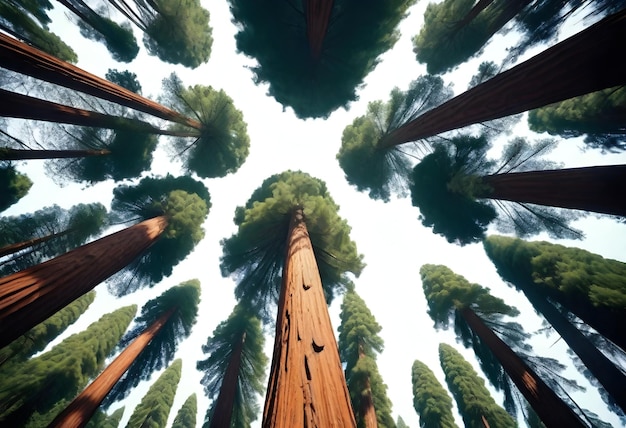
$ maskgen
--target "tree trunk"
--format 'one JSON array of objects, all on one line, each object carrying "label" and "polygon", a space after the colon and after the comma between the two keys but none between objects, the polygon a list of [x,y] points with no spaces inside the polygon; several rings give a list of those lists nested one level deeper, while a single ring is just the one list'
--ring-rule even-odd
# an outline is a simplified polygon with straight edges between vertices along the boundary
[{"label": "tree trunk", "polygon": [[221,386],[214,412],[210,422],[210,428],[216,428],[231,427],[233,409],[238,386],[243,349],[247,333],[243,332],[241,339],[237,344],[231,355]]},{"label": "tree trunk", "polygon": [[31,239],[17,243],[4,246],[0,248],[0,257],[4,257],[15,253],[22,250],[39,244],[44,243],[55,238],[63,236],[69,234],[71,230],[70,229],[61,232],[49,234],[45,236]]},{"label": "tree trunk", "polygon": [[94,380],[49,424],[48,428],[57,428],[69,427],[76,428],[83,427],[87,424],[106,396],[140,354],[148,345],[177,309],[173,307],[162,315],[145,330],[115,358],[98,377]]},{"label": "tree trunk", "polygon": [[101,156],[110,154],[110,151],[105,149],[101,150],[32,150],[5,148],[0,148],[0,160],[28,160],[41,159],[70,158],[81,158],[91,156]]},{"label": "tree trunk", "polygon": [[[360,407],[359,411],[365,428],[377,428],[378,426],[375,408],[373,400],[371,388],[369,374],[365,385],[367,392],[366,396],[361,396]],[[359,344],[359,360],[366,357],[363,349],[362,344]]]},{"label": "tree trunk", "polygon": [[27,119],[61,123],[92,127],[112,129],[118,129],[162,135],[189,137],[197,137],[199,132],[174,132],[157,128],[149,123],[139,120],[105,114],[68,106],[16,93],[0,89],[0,117],[6,117]]},{"label": "tree trunk", "polygon": [[318,269],[302,211],[300,208],[293,212],[287,244],[287,249],[277,315],[274,351],[264,410],[262,426],[267,428],[318,427],[356,427],[356,425],[332,327]]},{"label": "tree trunk", "polygon": [[535,411],[547,428],[574,427],[582,427],[586,426],[580,419],[543,381],[538,375],[519,358],[515,352],[492,331],[475,313],[470,307],[463,307],[459,312],[472,330],[486,344],[523,395]]},{"label": "tree trunk", "polygon": [[112,275],[126,266],[151,246],[167,227],[168,221],[163,216],[150,219],[87,244],[45,262],[0,279],[0,348],[7,345],[30,329],[93,288]]},{"label": "tree trunk", "polygon": [[573,36],[549,48],[530,59],[461,94],[394,130],[380,141],[380,147],[390,148],[403,143],[414,141],[466,126],[523,112],[567,99],[626,83],[626,61],[616,60],[615,46],[626,45],[626,9],[604,19]]},{"label": "tree trunk", "polygon": [[589,370],[593,376],[597,379],[614,401],[622,410],[626,411],[626,376],[601,352],[558,310],[543,296],[529,288],[522,286],[520,287],[535,309],[542,314]]},{"label": "tree trunk", "polygon": [[186,117],[177,112],[115,84],[90,73],[33,47],[0,33],[0,66],[42,80],[91,95],[166,120],[182,124],[197,129],[201,128],[201,123]]},{"label": "tree trunk", "polygon": [[329,25],[330,19],[334,4],[334,0],[305,0],[306,32],[310,50],[311,57],[315,63],[320,60],[324,41]]},{"label": "tree trunk", "polygon": [[626,165],[612,165],[555,170],[533,171],[492,175],[483,177],[483,181],[491,187],[491,193],[480,196],[494,199],[530,203],[548,206],[582,210],[621,216],[626,216]]}]

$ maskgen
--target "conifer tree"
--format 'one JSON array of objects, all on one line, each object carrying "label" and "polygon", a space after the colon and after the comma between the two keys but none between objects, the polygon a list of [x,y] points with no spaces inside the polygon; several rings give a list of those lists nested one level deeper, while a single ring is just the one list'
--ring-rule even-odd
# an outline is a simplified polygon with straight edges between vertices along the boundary
[{"label": "conifer tree", "polygon": [[196,394],[194,393],[188,397],[179,410],[174,420],[171,428],[193,428],[196,426],[197,406],[197,401]]},{"label": "conifer tree", "polygon": [[123,416],[126,407],[121,407],[109,415],[102,411],[98,411],[89,421],[85,426],[87,428],[118,428],[120,422]]},{"label": "conifer tree", "polygon": [[379,334],[382,328],[377,322],[364,301],[354,290],[354,286],[350,286],[343,299],[340,315],[341,323],[338,329],[339,334],[338,341],[340,355],[342,362],[346,363],[345,376],[356,420],[357,426],[366,428],[379,427],[394,427],[395,424],[391,416],[391,403],[386,394],[387,387],[384,383],[378,369],[376,362],[377,354],[383,351],[383,341]]},{"label": "conifer tree", "polygon": [[425,428],[433,427],[448,428],[457,428],[452,412],[452,400],[445,389],[439,382],[430,368],[425,364],[419,360],[415,360],[412,367],[413,403],[414,407],[420,418],[420,427]]}]

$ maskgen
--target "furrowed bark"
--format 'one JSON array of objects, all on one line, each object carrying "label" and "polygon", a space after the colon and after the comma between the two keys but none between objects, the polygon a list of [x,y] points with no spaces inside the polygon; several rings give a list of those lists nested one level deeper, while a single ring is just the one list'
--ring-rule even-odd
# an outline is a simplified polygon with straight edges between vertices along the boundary
[{"label": "furrowed bark", "polygon": [[67,230],[57,233],[53,233],[42,237],[34,238],[24,241],[4,246],[0,250],[0,257],[2,257],[13,254],[24,249],[46,242],[55,238],[63,236],[68,234],[72,231]]},{"label": "furrowed bark", "polygon": [[210,421],[210,428],[214,428],[231,427],[231,422],[235,399],[237,391],[242,355],[246,337],[245,331],[237,344],[231,355],[222,383],[213,415]]}]

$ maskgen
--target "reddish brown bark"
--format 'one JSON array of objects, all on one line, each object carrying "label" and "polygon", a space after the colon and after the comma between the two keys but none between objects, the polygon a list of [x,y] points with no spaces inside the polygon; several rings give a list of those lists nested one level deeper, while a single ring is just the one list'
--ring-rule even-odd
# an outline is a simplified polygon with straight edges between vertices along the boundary
[{"label": "reddish brown bark", "polygon": [[161,216],[143,222],[87,244],[55,258],[0,279],[0,347],[5,346],[30,329],[93,288],[100,283],[127,265],[152,245],[165,229],[168,223],[166,217]]},{"label": "reddish brown bark", "polygon": [[471,308],[466,307],[458,310],[470,327],[490,349],[505,371],[521,392],[547,428],[574,427],[584,427],[585,425],[573,411],[561,400],[525,362],[519,358],[515,352],[494,333],[475,313]]},{"label": "reddish brown bark", "polygon": [[311,56],[314,61],[319,61],[322,51],[324,40],[328,29],[331,14],[334,4],[334,0],[306,0],[305,5],[306,30]]},{"label": "reddish brown bark", "polygon": [[221,386],[214,412],[210,422],[210,428],[217,428],[230,427],[236,394],[237,390],[241,364],[242,355],[246,337],[246,333],[244,331],[241,339],[237,344],[231,355]]},{"label": "reddish brown bark", "polygon": [[106,396],[130,366],[156,335],[174,313],[177,308],[172,308],[161,316],[145,330],[115,358],[98,377],[79,394],[50,424],[47,428],[60,427],[58,428],[70,427],[75,428],[84,427],[89,421]]},{"label": "reddish brown bark", "polygon": [[381,140],[380,145],[388,148],[404,143],[414,141],[466,126],[523,112],[567,99],[626,83],[626,61],[617,61],[615,47],[626,45],[626,9],[602,20],[577,34],[557,44],[528,60],[459,95],[398,128]]},{"label": "reddish brown bark", "polygon": [[0,148],[0,160],[24,160],[64,158],[81,158],[91,156],[101,156],[110,154],[110,150],[30,150],[26,150],[6,148]]},{"label": "reddish brown bark", "polygon": [[144,112],[159,118],[189,126],[198,129],[202,128],[200,122],[188,118],[153,101],[112,83],[44,52],[3,34],[0,34],[0,65],[5,68],[49,82],[85,93],[137,110]]},{"label": "reddish brown bark", "polygon": [[265,404],[262,426],[267,428],[318,427],[356,427],[355,421],[334,335],[314,254],[301,209],[297,210],[292,217],[287,246],[287,250],[277,316],[274,350]]},{"label": "reddish brown bark", "polygon": [[621,216],[626,216],[626,165],[612,165],[554,170],[534,171],[491,175],[483,177],[483,181],[490,186],[491,192],[482,196],[494,199],[528,203],[565,208],[582,210]]},{"label": "reddish brown bark", "polygon": [[1,248],[0,249],[0,258],[8,255],[13,254],[23,249],[40,244],[61,236],[67,235],[71,230],[66,230],[58,233],[53,233],[42,237],[34,238],[28,240],[13,244],[7,245]]},{"label": "reddish brown bark", "polygon": [[198,136],[198,131],[192,132],[175,132],[158,128],[144,121],[110,115],[72,107],[0,89],[0,116],[6,117],[46,121],[92,127],[114,129],[122,129],[153,134],[188,137]]},{"label": "reddish brown bark", "polygon": [[[367,391],[367,395],[361,398],[360,407],[359,411],[365,428],[378,428],[376,413],[373,401],[369,376],[368,376],[365,387]],[[365,358],[362,345],[360,343],[359,348],[359,359]]]}]

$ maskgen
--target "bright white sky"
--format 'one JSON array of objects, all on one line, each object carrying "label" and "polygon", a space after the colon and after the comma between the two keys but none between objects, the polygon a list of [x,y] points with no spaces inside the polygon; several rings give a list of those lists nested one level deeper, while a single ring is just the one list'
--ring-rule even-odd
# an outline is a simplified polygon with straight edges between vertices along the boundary
[{"label": "bright white sky", "polygon": [[[410,81],[425,73],[425,68],[415,60],[410,39],[421,29],[426,2],[418,3],[400,26],[401,39],[367,78],[365,87],[359,91],[360,100],[352,105],[349,111],[338,110],[327,120],[299,120],[266,94],[266,87],[254,86],[248,66],[255,62],[236,53],[233,26],[226,1],[203,1],[203,5],[210,11],[214,41],[212,54],[208,63],[194,70],[163,63],[147,54],[143,45],[138,57],[130,64],[116,64],[102,45],[83,39],[76,26],[67,22],[62,11],[56,11],[51,28],[72,46],[79,55],[79,66],[103,77],[108,68],[129,69],[138,75],[144,95],[154,98],[160,93],[161,80],[175,70],[186,85],[202,84],[225,90],[243,113],[251,140],[251,152],[245,164],[237,173],[224,178],[204,181],[210,191],[213,205],[205,225],[206,236],[189,257],[174,269],[174,274],[155,287],[118,299],[109,296],[104,285],[97,287],[98,297],[88,311],[66,334],[77,332],[102,315],[124,305],[136,303],[139,307],[171,286],[192,278],[200,279],[203,289],[200,314],[192,335],[179,346],[178,357],[184,358],[183,375],[170,416],[170,424],[186,398],[195,391],[199,399],[198,422],[200,427],[209,404],[199,383],[201,374],[195,370],[196,360],[203,358],[200,347],[219,322],[227,318],[235,304],[232,280],[222,278],[219,271],[220,241],[236,231],[232,220],[236,206],[243,204],[266,177],[287,169],[302,170],[325,181],[343,216],[352,227],[352,236],[368,265],[356,283],[357,289],[382,327],[385,349],[377,361],[392,403],[394,420],[399,414],[411,428],[419,426],[418,417],[412,406],[411,365],[416,358],[428,363],[443,384],[444,378],[438,362],[437,347],[440,342],[455,344],[454,333],[446,331],[435,331],[428,315],[419,277],[419,268],[426,263],[445,264],[471,281],[491,288],[493,293],[516,305],[521,311],[523,324],[530,333],[541,325],[525,300],[501,281],[480,245],[454,246],[420,225],[417,211],[408,199],[395,199],[386,204],[374,201],[348,185],[335,157],[340,146],[342,130],[356,117],[364,113],[368,102],[386,98],[394,86],[405,89]],[[68,208],[76,203],[99,201],[109,207],[114,185],[106,182],[89,188],[73,183],[60,188],[42,173],[42,162],[32,161],[18,168],[28,173],[35,183],[28,195],[4,214],[26,213],[54,204]],[[566,245],[575,245],[610,258],[626,261],[626,225],[607,219],[589,218],[574,224],[588,235],[583,242],[560,241]],[[582,152],[580,141],[568,140],[562,142],[552,156],[569,167],[624,163],[626,155],[603,155],[594,151]],[[617,426],[620,422],[604,408],[596,391],[584,379],[580,382],[588,388],[584,394],[572,394],[580,405],[601,415],[603,419]],[[563,343],[554,337],[538,336],[535,351],[569,364]],[[457,94],[462,92],[481,61],[473,60],[443,78],[454,83]],[[149,382],[142,383],[125,402],[123,426],[155,377]],[[160,151],[153,165],[153,173],[180,173],[179,164],[172,162]],[[497,62],[502,56],[508,39],[497,36],[486,54]],[[330,310],[336,329],[341,299],[337,299]],[[472,353],[456,345],[469,361],[479,370]],[[268,336],[265,353],[270,357],[274,338]],[[524,119],[515,134],[525,133]],[[167,139],[161,138],[160,145],[167,146]],[[122,406],[117,402],[110,410]]]}]

